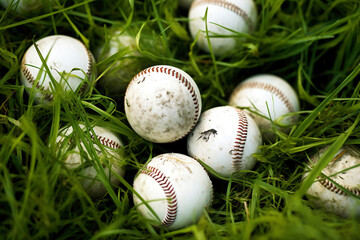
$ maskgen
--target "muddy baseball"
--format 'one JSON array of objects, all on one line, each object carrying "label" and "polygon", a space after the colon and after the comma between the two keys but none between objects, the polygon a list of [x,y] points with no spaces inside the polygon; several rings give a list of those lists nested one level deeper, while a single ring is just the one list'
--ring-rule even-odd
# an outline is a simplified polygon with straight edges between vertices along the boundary
[{"label": "muddy baseball", "polygon": [[[359,201],[360,193],[360,160],[359,149],[344,147],[343,146],[333,158],[331,162],[322,170],[322,175],[318,176],[307,192],[309,200],[317,207],[329,212],[333,213],[342,217],[353,217],[360,218],[360,199]],[[326,147],[321,149],[311,157],[310,169],[315,164],[316,164],[327,148]],[[309,175],[308,171],[304,175],[304,179]]]},{"label": "muddy baseball", "polygon": [[132,128],[143,138],[152,142],[163,143],[173,142],[186,136],[193,128],[197,122],[201,111],[201,98],[199,90],[193,79],[185,72],[173,66],[161,65],[157,65],[146,69],[137,74],[128,85],[125,95],[124,103],[126,116]]}]

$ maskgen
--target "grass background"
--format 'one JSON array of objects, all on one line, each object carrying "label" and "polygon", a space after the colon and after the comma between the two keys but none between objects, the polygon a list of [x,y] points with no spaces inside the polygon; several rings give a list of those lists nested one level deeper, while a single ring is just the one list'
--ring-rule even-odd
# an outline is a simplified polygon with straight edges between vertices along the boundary
[{"label": "grass background", "polygon": [[[320,147],[331,144],[328,154],[321,160],[322,166],[331,160],[331,156],[343,145],[360,145],[360,100],[359,68],[360,58],[360,5],[358,0],[255,0],[258,7],[258,27],[241,49],[237,49],[223,57],[214,57],[199,50],[187,31],[187,11],[177,8],[177,1],[154,0],[90,1],[55,1],[53,5],[43,0],[43,8],[33,3],[27,11],[18,12],[8,8],[0,8],[0,236],[4,239],[182,239],[287,239],[292,238],[315,239],[358,239],[359,220],[353,219],[343,219],[311,207],[304,195],[311,182],[321,169],[321,165],[313,170],[312,180],[302,183],[301,178],[306,166],[307,159]],[[165,229],[156,229],[138,215],[132,204],[132,192],[131,185],[138,168],[153,156],[166,152],[186,152],[185,139],[171,144],[152,144],[138,137],[129,127],[124,114],[122,94],[112,98],[101,86],[101,78],[111,64],[120,59],[130,59],[136,67],[145,67],[158,64],[167,64],[179,67],[189,73],[197,83],[202,94],[204,110],[226,104],[230,93],[239,82],[249,76],[259,73],[271,73],[281,76],[294,86],[299,94],[301,105],[300,119],[288,136],[280,134],[275,142],[265,144],[257,157],[260,163],[243,178],[220,179],[212,176],[215,193],[213,205],[196,224],[180,230],[170,232]],[[88,95],[80,97],[75,94],[58,92],[52,106],[35,105],[20,83],[19,65],[24,52],[35,41],[51,34],[65,34],[82,40],[92,51],[105,42],[114,29],[126,30],[137,36],[139,56],[125,56],[132,48],[126,48],[115,55],[98,62],[98,87],[94,87]],[[100,199],[93,200],[88,197],[77,181],[76,172],[66,171],[55,150],[55,139],[60,127],[70,124],[75,125],[79,122],[104,126],[117,133],[126,143],[123,152],[127,172],[120,185],[113,188],[103,179],[110,193]]]}]

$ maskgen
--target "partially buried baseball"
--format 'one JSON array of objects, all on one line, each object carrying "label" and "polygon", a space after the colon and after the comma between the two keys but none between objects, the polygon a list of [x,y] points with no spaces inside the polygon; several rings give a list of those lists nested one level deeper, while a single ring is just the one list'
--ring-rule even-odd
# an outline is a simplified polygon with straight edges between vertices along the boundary
[{"label": "partially buried baseball", "polygon": [[[332,161],[322,170],[322,175],[318,176],[307,192],[309,201],[313,203],[316,207],[321,208],[327,211],[343,217],[360,217],[360,153],[359,149],[352,147],[343,147],[334,157]],[[310,167],[313,167],[324,153],[327,148],[326,147],[321,149],[316,154],[311,157]],[[309,172],[304,173],[304,179],[308,177]]]},{"label": "partially buried baseball", "polygon": [[[215,55],[222,55],[232,50],[240,48],[240,43],[244,42],[244,37],[237,34],[251,33],[256,28],[257,12],[256,6],[253,0],[195,0],[192,4],[189,11],[189,28],[191,34],[194,40],[199,33],[197,44],[202,50],[210,52],[206,31],[206,25],[207,27],[208,33],[212,49]],[[206,18],[204,17],[207,12]]]},{"label": "partially buried baseball", "polygon": [[237,108],[230,106],[222,106],[209,109],[202,114],[197,125],[189,135],[187,141],[188,154],[194,158],[202,161],[223,177],[229,177],[231,174],[240,170],[251,170],[257,161],[252,155],[259,151],[259,147],[262,143],[262,139],[261,134],[256,124],[252,118],[243,111]]},{"label": "partially buried baseball", "polygon": [[66,168],[78,174],[80,184],[91,197],[96,198],[103,196],[107,191],[100,178],[100,176],[94,166],[95,162],[95,157],[97,156],[101,165],[97,168],[102,168],[107,178],[112,185],[118,185],[119,181],[117,175],[124,176],[125,171],[123,167],[124,163],[123,157],[120,153],[120,149],[123,145],[120,139],[111,131],[103,127],[95,126],[91,129],[87,129],[82,123],[79,127],[83,134],[87,134],[86,144],[82,141],[80,135],[76,132],[72,126],[66,127],[60,130],[56,140],[58,151],[63,161]]},{"label": "partially buried baseball", "polygon": [[54,90],[59,88],[54,86],[59,84],[59,87],[65,91],[77,91],[84,92],[95,77],[95,61],[92,54],[83,43],[76,39],[68,36],[60,35],[53,35],[41,39],[35,42],[24,54],[21,64],[21,81],[30,95],[34,89],[35,93],[34,98],[37,103],[43,103],[52,102],[54,95]]},{"label": "partially buried baseball", "polygon": [[126,116],[132,128],[143,138],[152,142],[163,143],[173,142],[182,138],[188,134],[193,128],[197,122],[201,111],[201,98],[199,90],[193,79],[185,72],[175,67],[164,65],[159,65],[145,69],[136,75],[129,84],[125,93],[124,103]]},{"label": "partially buried baseball", "polygon": [[[96,59],[100,62],[106,61],[100,65],[99,70],[100,71],[105,73],[99,81],[99,85],[104,88],[109,95],[113,97],[119,97],[123,96],[124,92],[132,77],[144,68],[144,63],[140,59],[141,55],[137,48],[135,36],[128,31],[123,32],[118,29],[112,29],[109,33],[109,39],[102,44],[95,52]],[[128,53],[122,56],[124,53]],[[109,59],[113,59],[110,62]]]},{"label": "partially buried baseball", "polygon": [[[213,190],[211,181],[204,168],[194,159],[186,155],[175,153],[169,153],[155,156],[144,168],[140,170],[133,183],[133,187],[137,194],[132,194],[138,211],[146,218],[155,221],[155,225],[161,225],[170,229],[178,229],[197,222],[203,213],[206,207],[210,207],[212,200]],[[148,207],[140,199],[137,195],[138,193],[154,212],[158,216],[154,216]]]},{"label": "partially buried baseball", "polygon": [[285,116],[288,114],[299,111],[299,101],[296,93],[292,86],[283,79],[277,76],[269,74],[259,74],[246,79],[237,86],[232,93],[229,99],[229,104],[235,106],[248,108],[250,110],[244,109],[256,122],[265,139],[274,140],[275,136],[272,126],[272,121],[279,126],[279,129],[286,132],[289,125],[293,124],[297,121],[297,117],[293,115],[291,116]]}]

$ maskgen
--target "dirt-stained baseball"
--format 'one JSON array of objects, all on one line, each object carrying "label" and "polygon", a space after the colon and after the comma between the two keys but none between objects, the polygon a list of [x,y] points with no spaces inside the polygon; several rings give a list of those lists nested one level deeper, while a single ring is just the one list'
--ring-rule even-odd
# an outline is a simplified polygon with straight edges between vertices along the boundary
[{"label": "dirt-stained baseball", "polygon": [[[29,93],[31,93],[33,87],[35,91],[35,100],[39,103],[44,103],[52,101],[54,94],[54,84],[59,84],[64,91],[74,91],[78,90],[82,92],[86,90],[89,83],[93,82],[96,74],[95,71],[95,61],[92,54],[81,41],[71,37],[63,35],[53,35],[41,39],[36,42],[24,54],[21,64],[21,82]],[[39,54],[35,46],[36,45],[40,53]]]},{"label": "dirt-stained baseball", "polygon": [[[103,196],[107,191],[99,177],[99,174],[90,161],[94,161],[92,153],[89,153],[84,143],[74,130],[71,125],[60,130],[56,140],[59,151],[58,152],[63,160],[66,168],[78,172],[79,176],[79,180],[83,188],[91,197],[96,198]],[[125,171],[123,167],[124,161],[119,151],[123,144],[119,138],[111,131],[103,127],[95,126],[91,130],[80,124],[79,126],[82,131],[90,136],[91,142],[86,142],[91,145],[92,145],[96,155],[98,156],[106,176],[111,184],[118,185],[119,181],[116,175],[124,176]]]},{"label": "dirt-stained baseball", "polygon": [[134,181],[133,188],[148,204],[157,216],[154,216],[147,206],[142,202],[136,194],[133,195],[134,201],[138,211],[146,218],[155,221],[155,225],[161,225],[170,229],[178,229],[197,222],[203,213],[205,208],[210,207],[212,202],[213,190],[211,181],[204,168],[194,159],[186,155],[175,153],[168,153],[154,157],[144,168],[140,170]]},{"label": "dirt-stained baseball", "polygon": [[[318,176],[307,192],[309,200],[317,207],[321,208],[327,211],[343,217],[353,217],[360,218],[360,170],[360,150],[353,147],[344,147],[336,154],[331,162],[322,170],[322,175]],[[316,164],[327,148],[326,147],[321,149],[313,156],[311,158],[310,168],[315,164]],[[304,179],[308,176],[309,172],[304,173]],[[345,188],[348,192],[344,191]]]},{"label": "dirt-stained baseball", "polygon": [[204,18],[207,10],[207,25],[211,46],[214,54],[220,56],[240,46],[238,45],[244,41],[244,37],[236,34],[236,33],[250,33],[256,28],[257,12],[256,6],[253,0],[195,0],[192,4],[189,11],[189,27],[191,35],[195,39],[199,33],[197,43],[200,48],[205,51],[210,52],[206,32],[206,23]]},{"label": "dirt-stained baseball", "polygon": [[197,122],[201,111],[201,98],[199,90],[193,79],[185,72],[173,66],[161,65],[157,65],[146,69],[137,74],[132,80],[128,86],[125,95],[124,103],[126,116],[132,128],[143,138],[152,142],[163,143],[173,142],[186,136],[193,128]]},{"label": "dirt-stained baseball", "polygon": [[[281,78],[277,76],[269,74],[259,74],[249,78],[240,83],[233,91],[229,99],[229,104],[235,106],[248,108],[252,111],[245,110],[256,122],[265,139],[271,140],[275,137],[270,119],[275,122],[278,126],[283,127],[281,130],[286,131],[285,127],[296,122],[296,116],[283,116],[293,112],[300,111],[299,102],[297,94],[290,84]],[[251,111],[257,112],[253,114]]]},{"label": "dirt-stained baseball", "polygon": [[248,170],[252,169],[257,160],[251,155],[259,151],[259,147],[262,143],[262,137],[257,125],[253,119],[243,111],[237,108],[230,106],[220,106],[208,110],[202,113],[198,123],[192,132],[188,135],[187,144],[188,154],[194,158],[202,161],[223,177],[229,177],[231,174],[240,170]]}]

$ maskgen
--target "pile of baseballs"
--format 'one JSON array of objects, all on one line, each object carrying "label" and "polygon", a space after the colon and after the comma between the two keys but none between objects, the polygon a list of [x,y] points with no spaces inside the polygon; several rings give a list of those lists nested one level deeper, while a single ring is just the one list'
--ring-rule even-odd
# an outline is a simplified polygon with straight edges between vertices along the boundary
[{"label": "pile of baseballs", "polygon": [[[300,109],[296,93],[286,81],[276,76],[265,74],[252,77],[242,82],[234,90],[230,98],[229,105],[215,107],[202,112],[201,94],[196,83],[189,74],[178,68],[166,65],[157,65],[145,69],[133,77],[126,90],[124,100],[125,114],[130,125],[138,135],[147,140],[156,143],[170,143],[187,137],[187,155],[168,153],[154,158],[140,170],[134,182],[134,201],[140,212],[145,216],[164,226],[174,229],[191,223],[190,219],[198,219],[200,210],[209,206],[212,189],[211,182],[203,185],[208,186],[199,193],[198,211],[192,210],[192,216],[182,217],[180,210],[182,204],[187,205],[179,200],[183,195],[192,196],[188,190],[180,190],[189,188],[188,179],[192,178],[192,172],[201,171],[203,176],[207,176],[204,168],[196,162],[205,163],[215,175],[224,178],[230,177],[235,174],[242,176],[252,169],[257,161],[254,155],[259,151],[263,141],[263,133],[272,132],[272,122],[281,119],[279,126],[285,127],[295,123],[296,117],[285,115],[290,113],[294,114]],[[195,183],[202,180],[198,179],[191,188],[196,188]],[[171,194],[177,195],[176,199]]]},{"label": "pile of baseballs", "polygon": [[[184,227],[197,221],[205,208],[210,207],[213,193],[212,184],[207,171],[199,162],[206,164],[215,176],[230,177],[234,174],[244,175],[253,168],[256,162],[255,154],[263,142],[262,131],[271,129],[270,124],[261,124],[264,118],[256,115],[257,110],[264,114],[265,105],[271,108],[269,118],[276,119],[289,112],[297,111],[298,104],[295,92],[284,80],[268,75],[260,75],[245,81],[235,89],[228,106],[218,106],[202,112],[201,94],[196,83],[188,73],[176,67],[167,65],[156,65],[147,68],[136,74],[129,83],[125,91],[124,104],[125,114],[130,125],[139,136],[154,143],[171,143],[187,137],[187,155],[176,153],[167,153],[155,157],[140,170],[134,181],[134,201],[139,212],[159,225],[174,229]],[[78,91],[83,92],[91,86],[96,73],[92,53],[78,40],[64,35],[56,35],[41,39],[31,46],[24,55],[21,70],[21,79],[31,97],[32,95],[37,103],[50,103],[57,94],[63,94],[67,91]],[[124,176],[123,159],[118,150],[124,145],[111,131],[95,126],[88,128],[80,123],[78,131],[74,131],[74,126],[68,126],[60,131],[57,140],[60,155],[66,168],[77,173],[82,187],[92,198],[98,198],[106,194],[107,190],[103,183],[108,181],[112,187],[119,184],[119,178]],[[293,118],[284,117],[285,124],[292,124]],[[75,57],[71,57],[65,48],[77,53]],[[77,136],[80,130],[85,136]],[[191,197],[197,198],[194,205]],[[249,94],[238,94],[242,91]]]},{"label": "pile of baseballs", "polygon": [[[213,195],[213,187],[207,168],[211,174],[221,178],[242,177],[256,165],[256,155],[264,141],[274,141],[277,136],[288,133],[297,121],[297,113],[300,109],[298,97],[294,89],[283,78],[270,74],[261,74],[241,79],[230,95],[228,105],[210,108],[203,112],[201,93],[194,79],[186,72],[174,66],[166,65],[154,65],[137,72],[131,71],[132,79],[128,77],[129,72],[116,71],[104,76],[103,84],[110,92],[117,93],[124,90],[124,110],[129,124],[136,133],[145,140],[158,144],[172,143],[186,138],[188,154],[166,153],[153,157],[138,171],[133,183],[133,197],[135,206],[144,217],[151,220],[154,224],[172,229],[182,228],[198,221],[205,209],[211,206]],[[54,35],[38,40],[25,52],[21,64],[21,80],[31,99],[40,104],[50,104],[54,99],[69,92],[85,93],[94,86],[96,75],[95,59],[92,54],[82,42],[72,37],[61,35]],[[119,178],[124,177],[124,157],[120,152],[124,144],[116,134],[105,128],[96,125],[86,126],[81,123],[75,126],[66,126],[60,130],[56,140],[57,152],[67,170],[76,172],[82,187],[92,198],[99,198],[108,192],[109,188],[119,184]],[[239,48],[246,38],[256,27],[257,11],[253,0],[192,0],[179,2],[183,9],[189,9],[189,30],[199,47],[203,50],[220,56]],[[314,203],[324,202],[327,208],[340,215],[359,215],[359,201],[349,197],[349,193],[359,197],[358,185],[349,185],[347,178],[359,182],[357,169],[350,168],[339,175],[334,175],[337,171],[358,164],[360,158],[343,149],[323,171],[327,177],[320,176],[318,181],[309,189],[309,193],[315,196]],[[127,33],[115,31],[106,50],[104,46],[97,50],[96,56],[100,61],[116,54],[124,48],[130,48],[132,56],[136,57],[139,53],[136,48],[135,38]],[[312,159],[315,164],[319,156]],[[122,66],[118,61],[114,66]],[[109,183],[106,188],[104,181]]]}]

